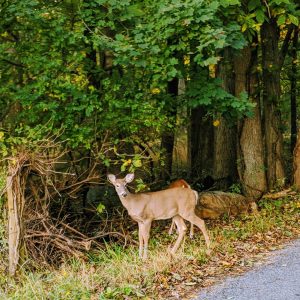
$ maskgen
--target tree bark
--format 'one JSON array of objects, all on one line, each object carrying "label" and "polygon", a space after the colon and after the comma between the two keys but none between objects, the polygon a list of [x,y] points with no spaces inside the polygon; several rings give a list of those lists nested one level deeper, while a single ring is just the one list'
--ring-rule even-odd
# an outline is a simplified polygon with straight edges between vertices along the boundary
[{"label": "tree bark", "polygon": [[[212,176],[215,181],[215,188],[225,190],[227,189],[238,179],[236,163],[237,156],[236,155],[236,147],[237,127],[233,122],[221,116],[219,126],[214,127],[214,146],[213,169],[213,174]],[[217,71],[217,76],[221,78],[223,87],[228,93],[234,94],[234,80],[233,59],[232,50],[228,48],[223,51],[223,59]]]},{"label": "tree bark", "polygon": [[291,75],[291,95],[290,99],[291,113],[291,152],[293,153],[296,144],[297,136],[297,54],[298,38],[299,28],[295,28],[294,33],[292,47],[291,56],[292,60]]},{"label": "tree bark", "polygon": [[[162,133],[161,148],[164,152],[164,167],[162,168],[161,179],[165,181],[170,180],[172,172],[173,151],[174,147],[175,138],[174,129],[172,128],[168,128]],[[165,109],[165,111],[172,125],[175,126],[177,112],[177,108],[174,100],[178,95],[178,82],[179,84],[178,78],[173,78],[168,84],[168,92],[171,101],[167,102]]]},{"label": "tree bark", "polygon": [[276,21],[276,19],[272,18],[267,22],[264,22],[261,28],[262,50],[263,83],[263,101],[265,138],[266,150],[266,156],[267,176],[268,188],[271,189],[279,185],[284,185],[285,174],[282,154],[283,152],[283,141],[281,129],[281,114],[278,106],[280,95],[280,72],[281,66],[279,48],[278,50],[279,37],[279,33]]},{"label": "tree bark", "polygon": [[258,87],[257,62],[257,46],[248,46],[241,51],[240,55],[236,56],[234,64],[236,78],[235,79],[235,90],[236,96],[239,96],[241,92],[246,91],[250,99],[255,105],[253,117],[240,120],[238,126],[238,145],[237,149],[238,155],[238,169],[240,180],[242,184],[244,193],[248,197],[252,197],[256,199],[260,198],[267,188],[266,176],[264,166],[264,154],[262,132],[261,114]]},{"label": "tree bark", "polygon": [[21,227],[20,222],[21,222],[20,209],[21,204],[20,204],[22,196],[20,195],[16,195],[17,188],[14,192],[13,180],[13,174],[7,177],[6,190],[7,190],[8,216],[8,237],[9,259],[9,275],[14,276],[17,270],[20,258],[21,231]]},{"label": "tree bark", "polygon": [[293,184],[297,191],[300,191],[300,129],[298,132],[298,136],[294,150],[293,155]]},{"label": "tree bark", "polygon": [[214,175],[212,173],[214,145],[213,141],[214,137],[212,124],[213,122],[212,118],[206,116],[207,112],[203,107],[198,107],[191,110],[190,132],[189,136],[190,158],[191,173],[191,177],[193,181],[202,181],[205,177]]}]

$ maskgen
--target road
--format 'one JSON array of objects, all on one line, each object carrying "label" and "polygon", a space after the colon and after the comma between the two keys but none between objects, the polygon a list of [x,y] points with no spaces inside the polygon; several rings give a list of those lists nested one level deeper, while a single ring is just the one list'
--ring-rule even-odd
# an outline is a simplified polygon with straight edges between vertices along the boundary
[{"label": "road", "polygon": [[195,300],[300,300],[300,239],[289,244],[288,246],[281,250],[274,251],[266,262],[265,264],[259,266],[248,272],[237,277],[232,277],[227,279],[221,284],[202,290]]}]

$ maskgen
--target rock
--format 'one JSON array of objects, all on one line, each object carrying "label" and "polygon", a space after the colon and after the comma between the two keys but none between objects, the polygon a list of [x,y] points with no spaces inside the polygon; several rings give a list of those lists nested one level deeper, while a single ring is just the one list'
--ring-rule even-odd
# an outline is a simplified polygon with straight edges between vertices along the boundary
[{"label": "rock", "polygon": [[236,215],[244,213],[248,213],[250,210],[254,213],[258,212],[257,211],[257,206],[254,200],[246,197],[242,195],[234,193],[230,193],[219,191],[214,191],[208,192],[199,193],[199,203],[197,207],[196,211],[199,216],[204,219],[215,219],[219,217],[224,214],[232,215]]}]

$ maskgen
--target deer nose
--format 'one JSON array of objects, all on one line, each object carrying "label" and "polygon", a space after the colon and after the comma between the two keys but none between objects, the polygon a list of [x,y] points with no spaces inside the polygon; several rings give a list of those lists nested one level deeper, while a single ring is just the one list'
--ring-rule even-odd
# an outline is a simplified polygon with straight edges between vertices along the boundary
[{"label": "deer nose", "polygon": [[126,197],[127,195],[126,191],[125,193],[124,191],[122,194],[123,197]]}]

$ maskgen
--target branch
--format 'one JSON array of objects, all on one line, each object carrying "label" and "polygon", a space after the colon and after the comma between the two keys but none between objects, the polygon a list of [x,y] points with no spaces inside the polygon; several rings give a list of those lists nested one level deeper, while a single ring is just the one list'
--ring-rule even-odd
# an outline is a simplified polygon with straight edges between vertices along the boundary
[{"label": "branch", "polygon": [[288,29],[287,33],[283,42],[279,55],[279,66],[281,70],[284,60],[289,48],[289,46],[291,39],[292,34],[295,28],[295,25],[290,25]]},{"label": "branch", "polygon": [[23,68],[25,67],[25,65],[15,62],[10,61],[6,59],[2,58],[1,60],[12,65]]}]

